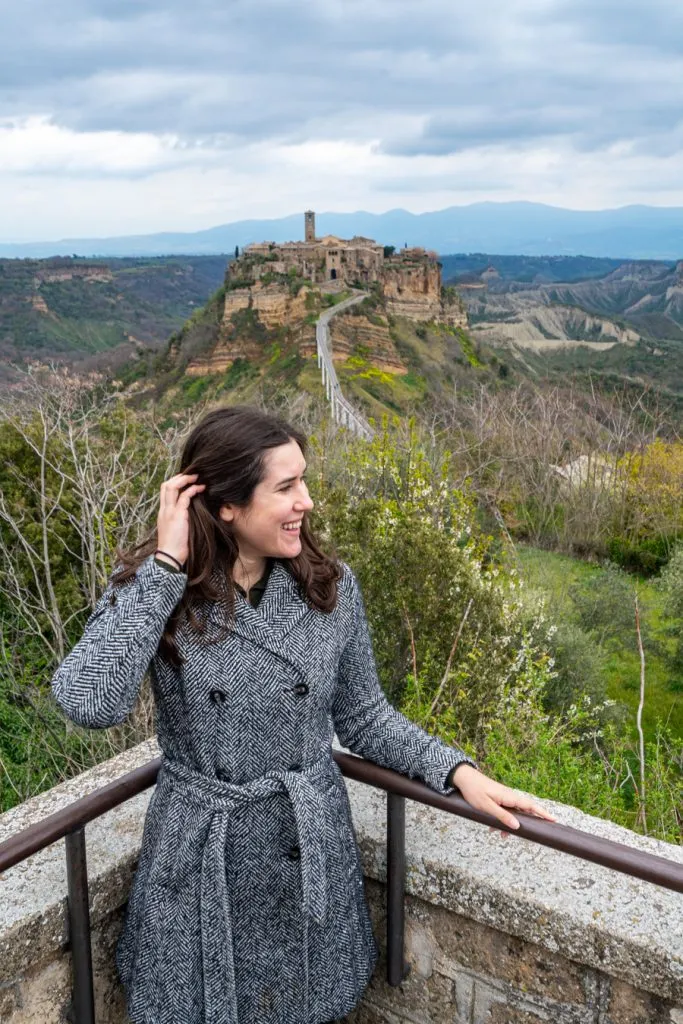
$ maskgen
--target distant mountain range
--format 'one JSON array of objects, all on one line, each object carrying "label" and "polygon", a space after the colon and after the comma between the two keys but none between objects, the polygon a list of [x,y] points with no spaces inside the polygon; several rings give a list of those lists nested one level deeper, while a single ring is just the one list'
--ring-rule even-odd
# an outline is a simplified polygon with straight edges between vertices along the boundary
[{"label": "distant mountain range", "polygon": [[[528,202],[497,203],[485,202],[419,214],[397,209],[378,214],[361,211],[350,213],[323,212],[317,215],[317,235],[334,234],[347,238],[360,234],[397,247],[418,245],[445,254],[483,252],[537,256],[550,255],[606,257],[617,259],[657,259],[674,261],[683,258],[683,209],[634,205],[611,210],[577,211]],[[0,243],[0,256],[41,258],[55,255],[104,256],[137,256],[229,254],[254,240],[281,242],[303,238],[303,212],[277,219],[240,221],[190,233],[167,232],[158,234],[87,239],[81,238],[19,244]]]}]

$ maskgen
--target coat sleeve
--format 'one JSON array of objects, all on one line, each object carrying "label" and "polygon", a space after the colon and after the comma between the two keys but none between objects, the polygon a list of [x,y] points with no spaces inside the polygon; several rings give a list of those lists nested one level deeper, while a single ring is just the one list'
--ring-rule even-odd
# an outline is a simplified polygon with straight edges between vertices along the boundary
[{"label": "coat sleeve", "polygon": [[353,606],[353,617],[350,634],[341,655],[332,713],[336,733],[341,743],[355,753],[379,765],[411,777],[418,777],[437,792],[450,793],[455,788],[447,784],[448,775],[453,768],[463,762],[478,767],[459,747],[450,747],[409,720],[389,703],[379,681],[361,590],[354,574],[345,566],[350,576]]},{"label": "coat sleeve", "polygon": [[67,716],[80,725],[93,728],[105,728],[122,722],[134,707],[142,680],[161,639],[167,621],[183,594],[187,583],[187,574],[166,572],[151,556],[140,565],[132,581],[119,587],[114,586],[112,577],[87,622],[82,636],[57,670],[51,681],[53,695]]}]

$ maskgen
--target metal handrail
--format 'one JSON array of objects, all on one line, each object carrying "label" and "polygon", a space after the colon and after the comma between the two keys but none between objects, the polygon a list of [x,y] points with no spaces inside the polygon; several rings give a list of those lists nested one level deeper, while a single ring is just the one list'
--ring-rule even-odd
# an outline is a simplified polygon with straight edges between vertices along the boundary
[{"label": "metal handrail", "polygon": [[[569,826],[539,818],[516,810],[515,814],[520,822],[520,829],[508,829],[497,818],[476,810],[456,792],[443,795],[423,784],[356,756],[333,750],[333,756],[345,776],[380,789],[495,828],[581,858],[679,892],[683,892],[683,864],[600,837]],[[157,758],[47,817],[0,844],[0,873],[137,795],[155,783],[162,759]]]},{"label": "metal handrail", "polygon": [[[495,828],[678,892],[683,892],[683,864],[572,828],[515,810],[520,829],[509,829],[493,816],[476,810],[456,792],[441,794],[423,784],[356,756],[333,750],[332,754],[344,776],[387,792],[387,981],[393,986],[400,984],[407,972],[403,951],[405,879],[405,798],[409,799]],[[162,760],[157,758],[32,825],[0,844],[0,874],[62,838],[66,839],[69,927],[73,972],[72,1018],[75,1024],[95,1024],[85,836],[85,825],[154,785]]]}]

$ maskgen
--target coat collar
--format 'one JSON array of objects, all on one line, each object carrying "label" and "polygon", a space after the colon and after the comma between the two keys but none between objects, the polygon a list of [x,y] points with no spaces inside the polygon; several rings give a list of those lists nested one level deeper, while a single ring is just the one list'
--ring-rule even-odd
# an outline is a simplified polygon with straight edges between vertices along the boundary
[{"label": "coat collar", "polygon": [[298,585],[282,561],[276,559],[273,563],[265,590],[257,609],[253,608],[242,594],[236,591],[236,605],[233,631],[241,636],[282,656],[283,650],[281,640],[290,631],[304,618],[313,612],[299,594]]}]

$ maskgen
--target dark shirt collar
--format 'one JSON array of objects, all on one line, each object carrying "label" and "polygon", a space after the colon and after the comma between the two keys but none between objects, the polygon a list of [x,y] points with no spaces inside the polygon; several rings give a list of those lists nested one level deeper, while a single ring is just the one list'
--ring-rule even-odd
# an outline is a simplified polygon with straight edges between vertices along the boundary
[{"label": "dark shirt collar", "polygon": [[[256,594],[260,596],[265,591],[269,576],[271,572],[274,561],[274,558],[268,557],[266,560],[266,565],[263,573],[259,580],[252,585],[249,592],[251,598]],[[246,593],[244,589],[241,585],[235,583],[235,587],[246,597]]]}]

